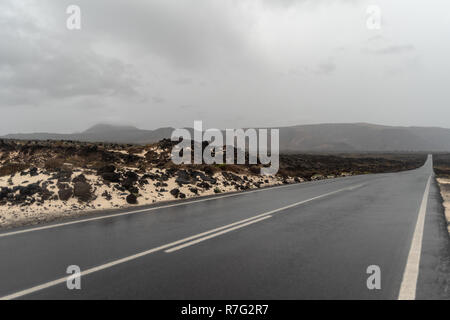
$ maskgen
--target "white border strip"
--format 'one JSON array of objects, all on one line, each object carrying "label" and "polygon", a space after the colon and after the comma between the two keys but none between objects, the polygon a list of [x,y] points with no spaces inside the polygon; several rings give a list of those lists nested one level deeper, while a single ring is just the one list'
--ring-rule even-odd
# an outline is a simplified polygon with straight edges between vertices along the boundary
[{"label": "white border strip", "polygon": [[420,262],[424,227],[427,206],[430,187],[432,176],[430,175],[426,185],[421,204],[411,245],[407,261],[405,268],[399,293],[398,300],[415,300],[416,294],[416,289],[419,271]]}]

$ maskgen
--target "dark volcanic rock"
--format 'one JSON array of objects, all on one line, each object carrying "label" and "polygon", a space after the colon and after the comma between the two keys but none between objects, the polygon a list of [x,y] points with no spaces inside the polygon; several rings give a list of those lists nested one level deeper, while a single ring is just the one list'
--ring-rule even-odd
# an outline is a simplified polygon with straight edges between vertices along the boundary
[{"label": "dark volcanic rock", "polygon": [[154,183],[154,186],[157,187],[167,187],[168,185],[167,183],[161,182],[157,181],[159,182]]},{"label": "dark volcanic rock", "polygon": [[124,192],[126,191],[126,187],[125,189],[122,185],[117,184],[113,186],[115,187],[114,188],[117,190]]},{"label": "dark volcanic rock", "polygon": [[120,156],[124,161],[127,164],[132,164],[138,162],[140,159],[140,157],[133,154],[120,154]]},{"label": "dark volcanic rock", "polygon": [[128,178],[123,181],[122,181],[121,185],[125,190],[129,190],[134,187],[135,181],[132,180]]},{"label": "dark volcanic rock", "polygon": [[149,173],[144,174],[141,178],[141,179],[145,179],[158,180],[159,178],[159,176],[155,174]]},{"label": "dark volcanic rock", "polygon": [[54,195],[53,192],[50,191],[46,188],[42,188],[41,192],[39,194],[42,199],[43,201],[44,199],[44,201],[49,199]]},{"label": "dark volcanic rock", "polygon": [[138,180],[138,176],[135,172],[131,171],[126,171],[128,172],[125,172],[124,176],[128,179],[135,182]]},{"label": "dark volcanic rock", "polygon": [[212,167],[207,166],[206,168],[205,166],[204,172],[208,175],[212,176],[214,173],[212,169],[210,168]]},{"label": "dark volcanic rock", "polygon": [[20,186],[19,188],[20,192],[20,195],[25,196],[31,196],[42,191],[42,189],[39,185],[39,183],[32,183],[34,184],[29,184],[29,185],[24,187]]},{"label": "dark volcanic rock", "polygon": [[38,175],[38,169],[36,167],[32,167],[29,172],[30,176],[34,176]]},{"label": "dark volcanic rock", "polygon": [[194,187],[192,187],[188,189],[190,190],[190,191],[195,194],[198,194],[198,189]]},{"label": "dark volcanic rock", "polygon": [[170,178],[168,174],[161,174],[161,175],[158,180],[161,181],[166,181],[170,179],[168,178]]},{"label": "dark volcanic rock", "polygon": [[105,190],[102,194],[102,195],[105,199],[109,201],[109,200],[113,199],[112,198],[111,194],[107,191]]},{"label": "dark volcanic rock", "polygon": [[61,171],[52,175],[49,179],[50,180],[56,180],[61,183],[62,182],[70,182],[71,177],[72,173],[73,172],[67,171]]},{"label": "dark volcanic rock", "polygon": [[77,152],[78,155],[84,157],[85,157],[98,152],[98,146],[96,145],[86,145],[84,146],[80,146]]},{"label": "dark volcanic rock", "polygon": [[58,194],[60,200],[65,201],[69,200],[72,196],[73,194],[73,190],[71,187],[66,184],[63,184],[61,185],[65,187],[59,189]]},{"label": "dark volcanic rock", "polygon": [[212,184],[216,184],[217,180],[211,176],[207,175],[204,174],[204,173],[197,171],[193,171],[191,174],[192,177],[196,179],[199,178],[200,180],[208,182]]},{"label": "dark volcanic rock", "polygon": [[105,172],[101,174],[101,176],[105,181],[117,183],[120,182],[121,176],[119,173],[113,172]]},{"label": "dark volcanic rock", "polygon": [[205,182],[201,182],[197,184],[198,187],[208,190],[212,187],[211,186],[209,183]]},{"label": "dark volcanic rock", "polygon": [[92,195],[91,188],[90,184],[86,182],[76,182],[74,185],[74,190],[73,192],[75,197],[84,202],[86,202],[92,199]]},{"label": "dark volcanic rock", "polygon": [[99,175],[103,175],[105,173],[114,173],[116,169],[117,168],[113,165],[107,165],[105,166],[104,166],[97,170],[97,174]]},{"label": "dark volcanic rock", "polygon": [[156,163],[160,161],[160,159],[158,153],[152,150],[149,150],[145,155],[145,159],[150,162],[152,163]]},{"label": "dark volcanic rock", "polygon": [[133,187],[128,188],[128,191],[131,193],[135,193],[135,194],[139,193],[139,189],[137,187],[131,186]]},{"label": "dark volcanic rock", "polygon": [[176,198],[178,198],[179,194],[180,194],[180,190],[177,188],[175,188],[171,190],[170,193],[171,194]]},{"label": "dark volcanic rock", "polygon": [[79,175],[72,179],[73,184],[74,183],[81,182],[86,182],[86,177],[82,174]]},{"label": "dark volcanic rock", "polygon": [[222,174],[226,180],[239,182],[242,181],[242,178],[230,172],[222,172]]},{"label": "dark volcanic rock", "polygon": [[126,198],[127,203],[132,204],[137,204],[137,198],[135,194],[129,194]]},{"label": "dark volcanic rock", "polygon": [[124,175],[125,179],[121,182],[122,189],[123,188],[131,192],[134,192],[134,186],[137,180],[138,180],[138,176],[135,172],[129,171],[127,171]]},{"label": "dark volcanic rock", "polygon": [[185,184],[190,184],[191,182],[191,177],[189,173],[185,170],[182,170],[178,171],[176,180],[174,181],[179,185],[181,186]]},{"label": "dark volcanic rock", "polygon": [[140,186],[148,185],[149,183],[147,179],[141,178],[138,182]]},{"label": "dark volcanic rock", "polygon": [[9,188],[2,187],[0,191],[0,200],[2,200],[8,197],[9,196],[7,195],[13,191]]},{"label": "dark volcanic rock", "polygon": [[174,141],[169,140],[171,139],[164,139],[158,142],[158,146],[162,149],[167,149],[171,148],[179,143],[180,142]]}]

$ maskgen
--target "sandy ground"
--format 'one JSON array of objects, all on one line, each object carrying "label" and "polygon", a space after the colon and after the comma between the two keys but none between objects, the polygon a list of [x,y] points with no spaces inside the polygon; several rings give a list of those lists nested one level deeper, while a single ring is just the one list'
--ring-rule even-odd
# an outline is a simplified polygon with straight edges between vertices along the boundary
[{"label": "sandy ground", "polygon": [[440,178],[437,179],[437,180],[440,186],[442,198],[443,198],[444,202],[443,204],[445,209],[445,214],[448,224],[448,230],[450,234],[450,179]]},{"label": "sandy ground", "polygon": [[[129,193],[118,190],[114,188],[114,184],[105,184],[100,177],[88,171],[77,168],[72,175],[72,179],[82,173],[91,185],[95,199],[87,203],[80,202],[78,199],[73,197],[66,201],[58,200],[47,200],[42,203],[37,202],[18,205],[13,205],[9,203],[5,205],[0,205],[0,228],[19,226],[29,224],[36,224],[42,222],[54,220],[58,218],[70,217],[87,214],[97,210],[131,207],[136,205],[127,204],[126,197]],[[164,201],[177,200],[169,191],[175,188],[177,188],[189,198],[211,195],[217,193],[236,192],[235,187],[231,185],[225,186],[226,182],[221,173],[213,175],[217,180],[217,184],[212,186],[209,190],[203,189],[191,184],[180,186],[175,182],[175,176],[164,182],[168,185],[163,187],[164,191],[154,185],[155,181],[149,179],[148,184],[139,187],[138,205],[146,205]],[[42,183],[48,180],[52,176],[40,171],[38,175],[31,177],[28,175],[22,176],[18,173],[12,177],[0,177],[0,187],[24,186],[38,182],[42,187]],[[262,187],[273,186],[282,184],[281,178],[273,176],[247,176],[250,182],[260,182]],[[48,187],[49,190],[57,194],[59,190],[55,180]],[[157,171],[164,173],[164,170],[156,169],[152,169],[149,173],[154,173]],[[198,189],[198,194],[193,193],[190,189],[194,187]],[[251,190],[257,187],[252,185]],[[292,178],[288,182],[294,182]]]}]

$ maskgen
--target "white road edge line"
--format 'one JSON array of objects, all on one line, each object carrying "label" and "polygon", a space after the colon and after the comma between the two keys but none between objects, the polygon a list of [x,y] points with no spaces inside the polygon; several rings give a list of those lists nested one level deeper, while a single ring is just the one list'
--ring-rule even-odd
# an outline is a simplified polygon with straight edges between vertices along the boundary
[{"label": "white road edge line", "polygon": [[[353,190],[365,184],[356,185],[344,188],[295,203],[287,206],[264,213],[248,218],[223,226],[173,242],[120,259],[112,261],[108,263],[91,268],[81,272],[81,277],[99,271],[127,262],[131,261],[158,251],[164,250],[209,234],[213,233],[251,221],[257,222],[261,220],[260,218],[270,217],[271,214],[287,209],[321,198],[347,190]],[[68,277],[66,276],[61,278],[14,293],[1,297],[0,300],[10,300],[24,296],[66,282]]]},{"label": "white road edge line", "polygon": [[244,227],[261,221],[273,217],[269,215],[268,215],[255,220],[250,220],[252,221],[227,229],[223,230],[219,232],[191,241],[169,249],[165,250],[166,253],[170,253],[196,244],[207,240],[218,236],[224,234]]},{"label": "white road edge line", "polygon": [[415,300],[416,294],[416,289],[419,271],[420,261],[421,255],[424,226],[429,193],[432,176],[430,175],[426,185],[421,204],[410,249],[401,284],[399,293],[398,300]]},{"label": "white road edge line", "polygon": [[281,188],[290,187],[301,184],[291,184],[287,185],[284,185],[255,190],[230,194],[221,196],[216,196],[208,198],[189,201],[165,205],[143,209],[119,213],[84,219],[67,222],[63,223],[55,224],[15,231],[4,233],[0,233],[0,238],[24,233],[55,228],[70,225],[99,220],[111,218],[145,212],[155,211],[155,210],[168,208],[197,203],[231,197],[272,190]]}]

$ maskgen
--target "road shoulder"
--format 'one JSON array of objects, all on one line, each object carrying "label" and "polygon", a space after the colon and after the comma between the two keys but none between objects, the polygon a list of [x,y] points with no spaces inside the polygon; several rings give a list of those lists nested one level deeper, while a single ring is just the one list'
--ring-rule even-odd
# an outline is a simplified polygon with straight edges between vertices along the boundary
[{"label": "road shoulder", "polygon": [[437,183],[434,178],[431,185],[427,210],[423,239],[419,274],[417,286],[416,299],[443,299],[447,300],[450,299],[450,278],[447,277],[450,272],[450,238],[448,233],[447,224],[442,205],[442,197]]}]

